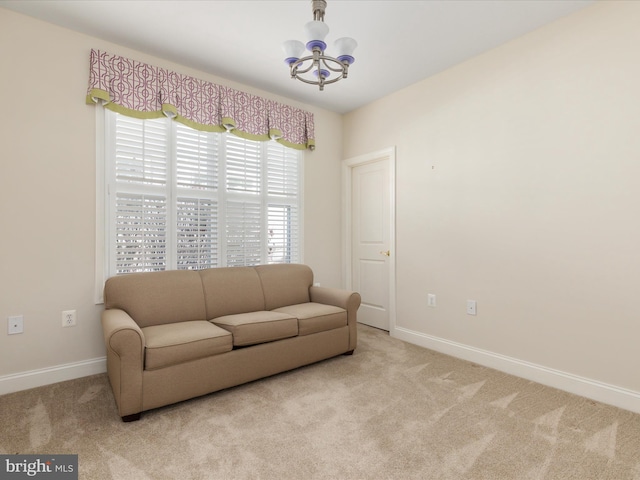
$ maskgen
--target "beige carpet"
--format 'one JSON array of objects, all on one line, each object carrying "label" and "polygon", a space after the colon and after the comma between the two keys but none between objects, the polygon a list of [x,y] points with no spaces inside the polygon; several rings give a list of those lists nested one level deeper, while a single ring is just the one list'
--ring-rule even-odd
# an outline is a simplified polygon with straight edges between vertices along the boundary
[{"label": "beige carpet", "polygon": [[302,479],[640,479],[640,416],[414,346],[389,337],[386,333],[360,325],[358,348],[353,356],[343,356],[263,380],[143,414],[141,421],[125,424],[118,417],[106,375],[98,375],[0,397],[0,454],[79,454],[80,479]]}]

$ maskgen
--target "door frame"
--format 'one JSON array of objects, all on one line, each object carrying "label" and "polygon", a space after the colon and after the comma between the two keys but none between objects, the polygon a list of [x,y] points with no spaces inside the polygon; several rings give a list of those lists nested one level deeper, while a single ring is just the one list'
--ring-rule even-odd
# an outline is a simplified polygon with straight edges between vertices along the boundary
[{"label": "door frame", "polygon": [[389,334],[394,337],[396,325],[396,247],[395,243],[396,231],[395,205],[396,187],[395,173],[396,169],[396,148],[394,146],[377,151],[343,160],[342,169],[343,229],[343,276],[347,289],[352,289],[352,235],[351,231],[352,219],[352,172],[355,167],[367,164],[388,161],[389,169],[389,197],[390,205],[389,212],[390,243],[389,248],[391,253],[389,260]]}]

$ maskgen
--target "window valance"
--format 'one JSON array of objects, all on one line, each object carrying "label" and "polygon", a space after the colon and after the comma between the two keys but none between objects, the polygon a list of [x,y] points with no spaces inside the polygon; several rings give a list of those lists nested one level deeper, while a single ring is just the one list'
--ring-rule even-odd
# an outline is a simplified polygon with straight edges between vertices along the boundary
[{"label": "window valance", "polygon": [[90,74],[86,101],[90,104],[102,102],[106,108],[136,118],[158,118],[165,115],[197,130],[220,132],[229,131],[241,137],[254,140],[268,140],[273,139],[286,146],[298,149],[315,148],[313,114],[309,112],[247,93],[123,57],[92,49],[90,56]]}]

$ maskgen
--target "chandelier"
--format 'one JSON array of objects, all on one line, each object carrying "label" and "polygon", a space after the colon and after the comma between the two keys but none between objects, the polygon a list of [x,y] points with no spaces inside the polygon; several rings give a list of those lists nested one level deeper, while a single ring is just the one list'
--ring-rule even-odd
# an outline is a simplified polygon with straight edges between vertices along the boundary
[{"label": "chandelier", "polygon": [[[304,28],[307,38],[306,49],[310,51],[312,55],[302,56],[305,52],[305,45],[297,40],[289,40],[283,43],[283,48],[286,56],[285,63],[289,64],[291,77],[312,85],[318,85],[320,91],[324,90],[324,86],[348,77],[348,66],[354,62],[353,52],[357,46],[357,42],[353,38],[343,37],[338,39],[333,43],[338,54],[335,58],[324,54],[327,44],[323,41],[329,31],[329,27],[324,22],[324,16],[327,3],[326,0],[312,0],[313,21],[307,23]],[[336,74],[331,78],[332,72]]]}]

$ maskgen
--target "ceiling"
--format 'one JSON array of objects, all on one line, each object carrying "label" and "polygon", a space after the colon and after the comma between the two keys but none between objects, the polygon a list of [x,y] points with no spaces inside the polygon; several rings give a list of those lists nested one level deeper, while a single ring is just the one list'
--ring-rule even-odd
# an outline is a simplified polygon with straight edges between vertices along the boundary
[{"label": "ceiling", "polygon": [[593,4],[595,0],[328,0],[324,22],[331,28],[327,40],[329,56],[334,39],[344,36],[355,37],[359,45],[354,54],[356,60],[349,70],[349,78],[327,87],[322,93],[315,87],[290,79],[281,45],[284,40],[295,39],[303,41],[303,25],[312,19],[311,0],[157,0],[0,0],[0,6],[221,77],[339,113],[346,113],[580,9]]}]

